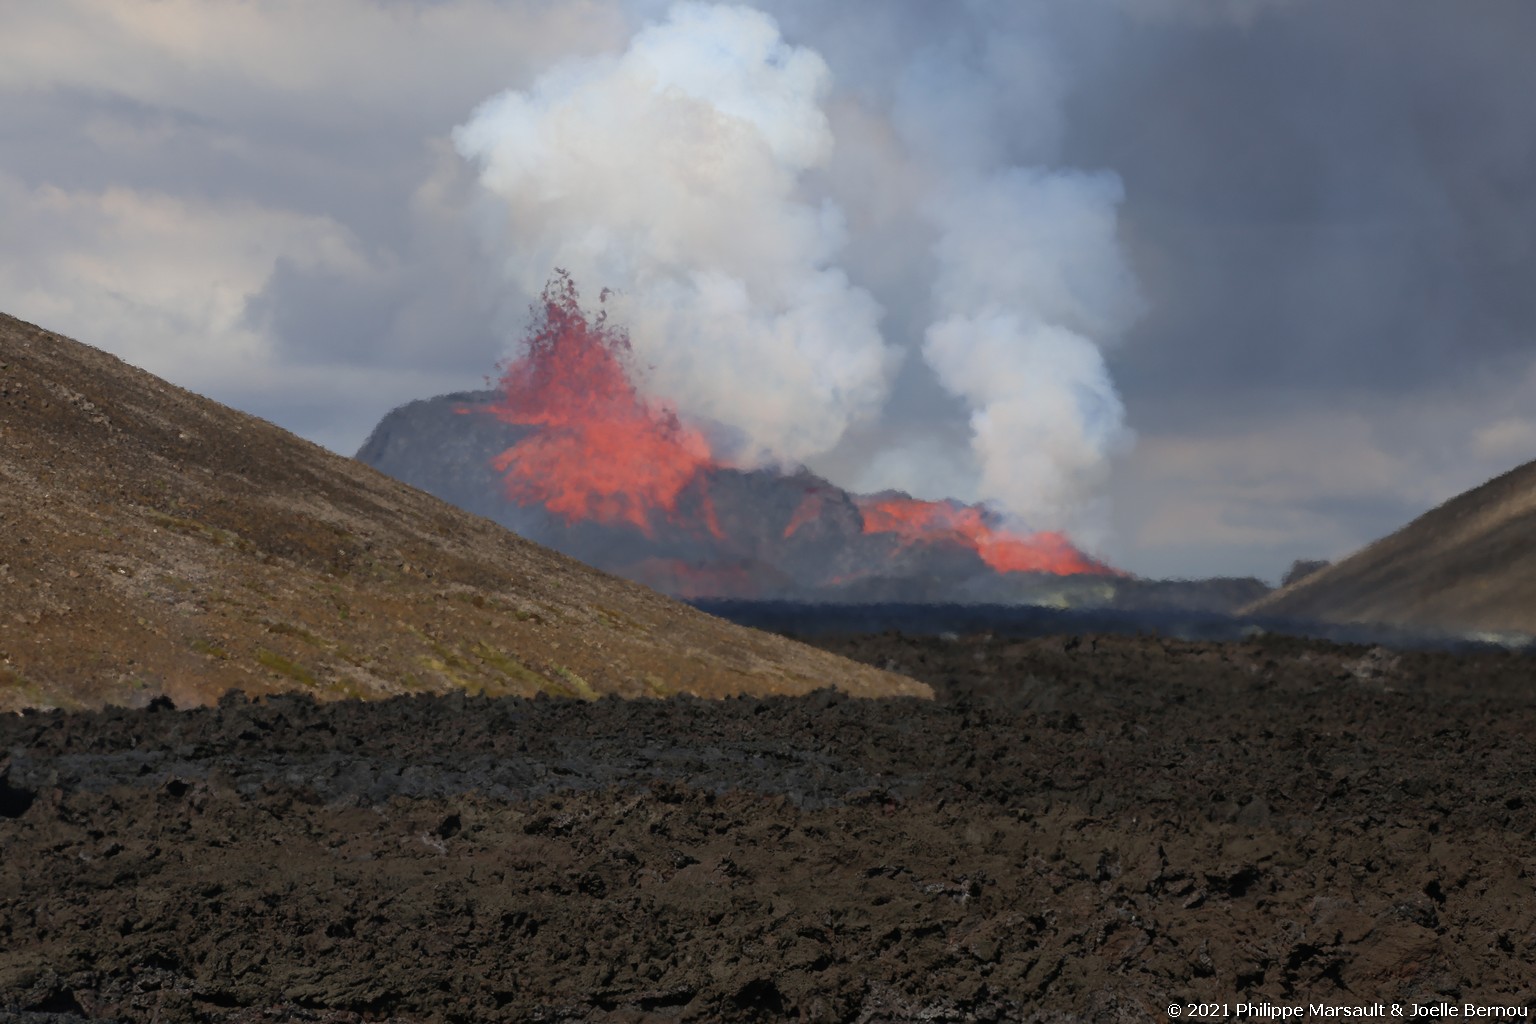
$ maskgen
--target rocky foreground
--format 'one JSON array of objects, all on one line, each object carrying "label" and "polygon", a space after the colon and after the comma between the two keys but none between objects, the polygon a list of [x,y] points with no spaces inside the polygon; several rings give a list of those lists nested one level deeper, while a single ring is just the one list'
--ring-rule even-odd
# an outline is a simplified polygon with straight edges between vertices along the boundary
[{"label": "rocky foreground", "polygon": [[807,697],[575,701],[416,696],[369,704],[280,696],[182,713],[163,708],[0,717],[0,1009],[18,1020],[393,1021],[549,1020],[1158,1021],[1172,1001],[1536,1003],[1530,964],[1536,957],[1533,661],[1509,655],[1404,654],[1279,639],[1207,646],[1147,638],[916,640],[888,636],[827,641],[842,653],[908,671],[939,689],[940,700],[861,701],[824,691]]}]

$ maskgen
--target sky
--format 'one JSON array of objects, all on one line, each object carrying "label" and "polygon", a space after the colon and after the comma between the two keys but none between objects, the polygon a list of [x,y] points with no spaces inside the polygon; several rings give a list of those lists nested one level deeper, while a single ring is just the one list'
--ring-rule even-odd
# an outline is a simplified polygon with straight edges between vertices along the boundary
[{"label": "sky", "polygon": [[[1536,6],[1522,0],[956,0],[770,0],[713,10],[637,0],[175,0],[11,4],[0,46],[0,309],[105,349],[165,377],[350,455],[387,410],[408,400],[480,386],[515,346],[545,264],[560,259],[622,290],[655,386],[732,436],[745,463],[804,461],[843,485],[997,501],[1032,525],[1067,528],[1113,564],[1146,576],[1281,575],[1295,558],[1338,558],[1455,494],[1536,456],[1536,121],[1528,113],[1536,87]],[[631,106],[646,74],[667,78],[672,99]]]}]

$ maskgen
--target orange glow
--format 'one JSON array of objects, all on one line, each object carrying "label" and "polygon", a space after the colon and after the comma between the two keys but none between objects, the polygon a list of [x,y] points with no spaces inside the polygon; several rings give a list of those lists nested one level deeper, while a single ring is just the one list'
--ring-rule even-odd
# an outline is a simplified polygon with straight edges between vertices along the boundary
[{"label": "orange glow", "polygon": [[[633,529],[654,540],[663,525],[677,526],[698,554],[685,561],[671,556],[682,539],[677,529],[666,530],[655,555],[620,569],[626,575],[682,597],[747,596],[801,586],[838,586],[877,570],[888,545],[867,545],[868,555],[849,550],[849,559],[868,563],[834,578],[795,579],[782,557],[797,545],[776,545],[814,524],[835,525],[827,541],[848,530],[845,502],[851,496],[862,514],[862,534],[894,534],[902,545],[918,548],[966,547],[994,571],[1118,575],[1115,571],[1081,553],[1061,533],[1016,534],[999,527],[993,515],[981,507],[900,497],[857,498],[828,483],[800,484],[800,500],[777,538],[778,522],[734,503],[717,510],[716,498],[740,502],[740,488],[711,492],[726,465],[717,457],[703,431],[682,421],[672,406],[641,395],[632,380],[628,334],[607,322],[604,314],[587,315],[569,274],[557,272],[537,304],[523,355],[502,367],[495,396],[485,409],[503,422],[528,428],[522,437],[492,460],[508,498],[521,505],[542,507],[568,524],[587,522]],[[859,533],[842,539],[857,550]]]},{"label": "orange glow", "polygon": [[985,510],[975,506],[898,497],[858,498],[865,533],[895,533],[904,544],[953,544],[974,549],[987,565],[999,572],[1041,572],[1061,575],[1082,573],[1120,575],[1115,571],[1083,554],[1060,532],[1048,532],[1020,535],[992,525]]},{"label": "orange glow", "polygon": [[824,499],[819,490],[810,490],[805,495],[791,517],[782,534],[783,538],[790,538],[803,526],[819,518],[822,513]]},{"label": "orange glow", "polygon": [[[568,275],[561,273],[544,289],[542,314],[532,328],[524,356],[506,366],[498,383],[500,395],[489,411],[505,422],[542,428],[501,453],[492,463],[503,476],[507,496],[521,504],[539,504],[568,521],[593,520],[607,524],[629,523],[650,535],[653,512],[675,513],[678,497],[700,471],[715,464],[703,434],[680,423],[673,409],[646,401],[632,385],[624,360],[630,350],[627,335],[598,316],[590,321],[581,309],[576,288]],[[706,525],[718,535],[711,508]]]}]

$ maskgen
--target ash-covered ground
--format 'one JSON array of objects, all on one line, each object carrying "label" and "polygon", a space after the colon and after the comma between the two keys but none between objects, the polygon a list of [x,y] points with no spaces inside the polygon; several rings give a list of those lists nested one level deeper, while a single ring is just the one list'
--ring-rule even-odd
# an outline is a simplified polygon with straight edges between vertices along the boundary
[{"label": "ash-covered ground", "polygon": [[1530,964],[1536,957],[1536,719],[1531,658],[1507,653],[1413,653],[1269,637],[1231,644],[1126,636],[918,639],[891,634],[819,638],[820,645],[930,681],[941,698],[876,702],[840,698],[602,701],[430,698],[321,705],[290,696],[203,709],[34,714],[0,719],[0,1015],[27,1021],[707,1021],[1160,1021],[1170,1001],[1536,1004]]}]

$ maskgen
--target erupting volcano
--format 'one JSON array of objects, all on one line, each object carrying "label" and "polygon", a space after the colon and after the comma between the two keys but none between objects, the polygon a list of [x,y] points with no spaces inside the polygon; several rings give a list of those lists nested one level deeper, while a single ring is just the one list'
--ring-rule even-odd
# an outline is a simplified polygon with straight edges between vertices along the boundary
[{"label": "erupting volcano", "polygon": [[[357,453],[360,460],[569,555],[676,595],[844,603],[984,603],[1108,607],[1148,598],[1150,582],[1128,578],[1082,553],[1061,533],[1031,533],[1019,524],[1058,528],[1092,505],[1129,433],[1101,346],[1124,336],[1144,308],[1117,226],[1125,188],[1113,171],[1054,166],[1049,147],[1032,148],[1028,165],[1007,165],[994,136],[1019,119],[976,74],[969,45],[891,69],[900,88],[844,93],[826,55],[783,34],[772,14],[740,4],[679,2],[638,27],[626,47],[562,61],[558,68],[488,97],[452,130],[452,147],[476,176],[473,217],[508,293],[541,296],[527,341],[490,390],[414,401],[389,413]],[[891,493],[855,495],[801,467],[819,462],[869,474],[869,486],[927,487],[959,447],[984,506]],[[612,320],[582,311],[573,281],[613,289]],[[1049,88],[1042,95],[1039,124],[1057,117]],[[1231,595],[1182,604],[1229,606]]]},{"label": "erupting volcano", "polygon": [[954,599],[965,592],[980,597],[1007,590],[1006,581],[1070,575],[1119,576],[1115,571],[1077,550],[1062,533],[1012,533],[990,509],[951,501],[923,501],[895,492],[861,497],[802,470],[792,473],[733,466],[712,448],[705,427],[684,422],[670,405],[641,394],[628,336],[604,314],[584,311],[572,277],[559,271],[540,297],[521,356],[505,365],[492,393],[461,403],[458,411],[505,424],[507,444],[489,458],[503,499],[518,509],[509,525],[601,567],[686,597],[793,597]]}]

